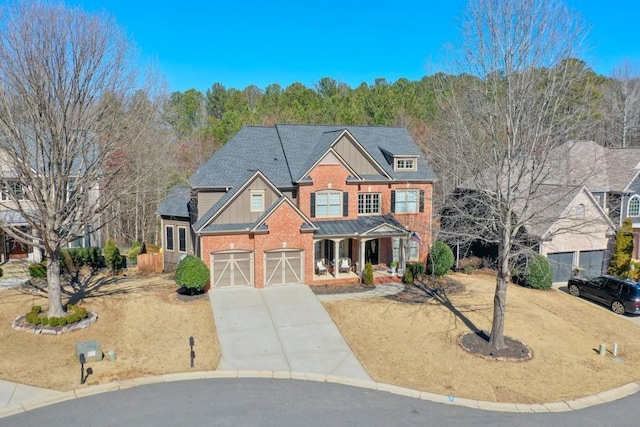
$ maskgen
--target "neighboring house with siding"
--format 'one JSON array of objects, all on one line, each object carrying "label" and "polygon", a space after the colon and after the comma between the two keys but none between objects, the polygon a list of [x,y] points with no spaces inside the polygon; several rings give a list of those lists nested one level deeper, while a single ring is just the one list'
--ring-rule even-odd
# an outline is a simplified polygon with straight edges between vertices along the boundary
[{"label": "neighboring house with siding", "polygon": [[[620,148],[606,148],[592,141],[568,141],[554,151],[548,166],[552,172],[548,188],[548,202],[540,217],[536,217],[526,228],[526,232],[538,245],[538,251],[549,259],[554,273],[554,282],[567,281],[575,268],[581,269],[583,274],[589,276],[599,275],[606,271],[615,239],[615,233],[626,217],[632,218],[634,226],[634,251],[633,258],[637,259],[640,237],[640,147]],[[545,203],[542,198],[536,203]]]},{"label": "neighboring house with siding", "polygon": [[[29,225],[23,215],[31,216],[35,212],[32,201],[28,198],[30,184],[20,179],[16,171],[16,166],[4,150],[0,149],[0,259],[3,263],[13,259],[29,259],[37,262],[41,261],[41,251],[36,247],[22,242],[14,238],[2,229],[3,225],[19,228],[28,234],[32,234]],[[101,246],[100,233],[98,223],[93,226],[78,226],[73,240],[69,243],[69,247]],[[75,191],[73,187],[76,179],[82,172],[81,167],[74,165],[71,171],[66,187],[67,203],[71,200]],[[101,189],[96,184],[85,193],[90,203],[96,203]],[[31,161],[31,168],[35,171],[37,167]]]},{"label": "neighboring house with siding", "polygon": [[[434,174],[405,128],[396,127],[325,126],[315,125],[278,125],[271,127],[245,127],[188,179],[188,187],[175,187],[156,210],[162,221],[164,270],[174,270],[182,254],[195,253],[210,266],[212,287],[239,286],[264,286],[293,283],[316,284],[359,280],[364,264],[369,262],[383,271],[394,261],[402,266],[409,261],[425,261],[431,238],[431,205]],[[408,239],[413,232],[419,238]]]}]

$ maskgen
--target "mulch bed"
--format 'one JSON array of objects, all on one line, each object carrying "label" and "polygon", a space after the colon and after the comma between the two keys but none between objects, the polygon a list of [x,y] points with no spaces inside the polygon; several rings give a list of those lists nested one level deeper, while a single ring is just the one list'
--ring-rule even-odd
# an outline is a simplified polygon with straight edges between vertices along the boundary
[{"label": "mulch bed", "polygon": [[175,296],[178,301],[187,302],[196,301],[210,298],[209,297],[207,292],[210,289],[204,288],[207,289],[200,292],[192,293],[188,289],[184,288],[180,288],[175,291]]},{"label": "mulch bed", "polygon": [[343,294],[350,293],[356,293],[369,291],[375,289],[375,285],[368,285],[361,283],[356,284],[336,284],[314,285],[310,286],[311,290],[317,295]]},{"label": "mulch bed", "polygon": [[483,331],[467,332],[459,336],[459,344],[469,353],[491,360],[520,362],[532,359],[532,351],[524,343],[505,336],[504,337],[506,348],[497,350],[489,345],[489,336]]},{"label": "mulch bed", "polygon": [[437,279],[428,279],[420,281],[416,281],[413,285],[405,285],[405,289],[401,292],[397,294],[388,296],[386,298],[403,303],[414,304],[419,304],[427,302],[439,296],[462,293],[465,289],[464,285],[450,278],[445,277]]}]

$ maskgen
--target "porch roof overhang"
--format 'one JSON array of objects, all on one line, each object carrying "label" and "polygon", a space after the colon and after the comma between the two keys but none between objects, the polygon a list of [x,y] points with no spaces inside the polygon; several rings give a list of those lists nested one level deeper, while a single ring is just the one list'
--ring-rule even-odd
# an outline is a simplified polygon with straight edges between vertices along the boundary
[{"label": "porch roof overhang", "polygon": [[364,216],[354,220],[339,220],[313,221],[318,228],[314,234],[314,239],[346,237],[353,238],[404,237],[410,232],[403,226],[401,225],[393,215],[377,215],[375,216]]}]

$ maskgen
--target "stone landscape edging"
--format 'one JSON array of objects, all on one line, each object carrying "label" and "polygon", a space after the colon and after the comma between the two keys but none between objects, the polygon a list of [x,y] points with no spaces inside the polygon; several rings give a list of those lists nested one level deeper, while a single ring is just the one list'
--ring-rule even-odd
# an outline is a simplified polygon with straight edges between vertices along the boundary
[{"label": "stone landscape edging", "polygon": [[593,395],[565,401],[536,404],[509,403],[482,401],[437,394],[374,381],[369,381],[329,374],[307,373],[291,371],[251,370],[229,370],[225,371],[191,371],[143,377],[77,388],[66,392],[62,392],[57,397],[36,402],[17,405],[0,409],[0,419],[50,405],[61,403],[70,400],[150,384],[203,379],[244,378],[285,379],[321,382],[344,385],[386,392],[396,395],[439,403],[469,407],[476,409],[502,412],[525,413],[543,413],[571,411],[614,401],[630,396],[640,391],[640,381],[631,383]]}]

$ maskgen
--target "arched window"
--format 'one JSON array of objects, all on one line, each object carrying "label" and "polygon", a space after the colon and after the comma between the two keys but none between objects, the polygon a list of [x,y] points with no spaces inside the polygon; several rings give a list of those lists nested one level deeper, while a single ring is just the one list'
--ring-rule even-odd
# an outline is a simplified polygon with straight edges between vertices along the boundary
[{"label": "arched window", "polygon": [[640,199],[638,196],[634,196],[629,200],[628,207],[628,216],[631,217],[635,217],[640,216]]},{"label": "arched window", "polygon": [[580,204],[576,206],[576,218],[581,219],[583,219],[585,216],[585,206],[584,204]]}]

